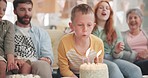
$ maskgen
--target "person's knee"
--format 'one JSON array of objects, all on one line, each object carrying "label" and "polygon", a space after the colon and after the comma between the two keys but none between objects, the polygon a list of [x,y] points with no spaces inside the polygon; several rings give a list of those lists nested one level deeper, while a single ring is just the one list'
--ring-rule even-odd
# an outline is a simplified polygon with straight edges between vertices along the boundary
[{"label": "person's knee", "polygon": [[52,78],[52,75],[51,68],[50,64],[45,61],[42,61],[41,60],[34,62],[32,65],[32,73],[34,74],[38,74],[38,75],[42,77],[40,78]]},{"label": "person's knee", "polygon": [[141,74],[142,73],[140,67],[139,67],[135,65],[135,68],[132,69],[133,73],[137,74],[140,73]]},{"label": "person's knee", "polygon": [[111,63],[106,63],[109,69],[114,69],[119,67],[113,62],[109,62]]},{"label": "person's knee", "polygon": [[128,78],[141,78],[142,76],[141,69],[136,65],[130,62],[123,60],[114,60],[114,62],[118,65],[122,72],[123,74],[124,72],[124,75]]},{"label": "person's knee", "polygon": [[45,67],[43,66],[47,67],[50,67],[50,63],[49,65],[46,61],[42,61],[41,60],[34,62],[32,65],[32,67],[43,68]]},{"label": "person's knee", "polygon": [[31,69],[32,69],[31,65],[27,63],[26,63],[22,66],[21,71],[21,73],[24,74],[30,74],[31,73]]},{"label": "person's knee", "polygon": [[127,75],[128,78],[142,78],[142,74],[141,69],[137,66],[132,66],[134,67],[128,70],[130,70]]},{"label": "person's knee", "polygon": [[26,63],[22,66],[29,69],[31,69],[31,65],[27,63]]},{"label": "person's knee", "polygon": [[51,71],[51,67],[50,64],[49,64],[45,61],[40,61],[42,60],[38,61],[37,61],[32,64],[32,71],[42,71],[40,72],[45,71]]}]

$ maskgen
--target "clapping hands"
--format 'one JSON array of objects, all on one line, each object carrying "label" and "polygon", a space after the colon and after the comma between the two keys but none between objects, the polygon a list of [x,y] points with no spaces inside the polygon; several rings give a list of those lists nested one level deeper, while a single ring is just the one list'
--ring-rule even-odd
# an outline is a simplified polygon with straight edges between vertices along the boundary
[{"label": "clapping hands", "polygon": [[124,43],[122,42],[120,42],[116,44],[115,49],[115,53],[117,54],[121,52],[124,48]]}]

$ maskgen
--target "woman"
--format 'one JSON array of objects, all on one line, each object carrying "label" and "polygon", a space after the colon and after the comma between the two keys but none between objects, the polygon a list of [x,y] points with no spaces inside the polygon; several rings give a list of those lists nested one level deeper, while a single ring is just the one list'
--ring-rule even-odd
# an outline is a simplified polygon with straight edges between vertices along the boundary
[{"label": "woman", "polygon": [[143,16],[140,10],[138,9],[131,9],[127,12],[126,16],[126,20],[129,27],[129,30],[122,33],[124,39],[125,47],[125,51],[124,49],[123,54],[118,55],[121,57],[119,58],[122,58],[131,62],[133,62],[141,68],[143,75],[148,75],[148,38],[146,34],[141,28],[142,24],[142,18]]},{"label": "woman", "polygon": [[95,12],[95,18],[96,26],[93,31],[93,34],[97,36],[102,39],[104,43],[105,53],[105,59],[107,60],[103,61],[108,65],[109,70],[109,74],[110,78],[125,78],[123,77],[130,78],[142,78],[142,76],[141,71],[139,67],[127,61],[120,59],[115,59],[113,56],[113,55],[117,57],[116,55],[120,54],[121,52],[124,48],[123,40],[121,34],[119,30],[118,32],[118,30],[114,28],[113,23],[113,12],[110,5],[108,1],[101,1],[96,5]]}]

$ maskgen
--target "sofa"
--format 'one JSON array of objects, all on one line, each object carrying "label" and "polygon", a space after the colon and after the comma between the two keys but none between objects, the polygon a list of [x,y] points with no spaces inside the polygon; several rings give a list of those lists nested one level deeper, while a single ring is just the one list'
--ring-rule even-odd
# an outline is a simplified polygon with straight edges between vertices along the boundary
[{"label": "sofa", "polygon": [[52,66],[53,70],[52,74],[53,78],[58,78],[57,70],[58,68],[58,50],[57,52],[58,45],[62,36],[65,34],[64,31],[65,30],[60,30],[56,29],[56,30],[47,29],[47,33],[48,32],[51,39],[52,46],[53,50],[54,58],[54,62]]},{"label": "sofa", "polygon": [[52,30],[48,29],[47,32],[48,32],[51,39],[52,46],[53,50],[54,57],[54,61],[53,66],[52,64],[53,69],[57,69],[58,67],[57,63],[58,61],[58,51],[57,50],[60,39],[64,34],[64,31],[60,30]]}]

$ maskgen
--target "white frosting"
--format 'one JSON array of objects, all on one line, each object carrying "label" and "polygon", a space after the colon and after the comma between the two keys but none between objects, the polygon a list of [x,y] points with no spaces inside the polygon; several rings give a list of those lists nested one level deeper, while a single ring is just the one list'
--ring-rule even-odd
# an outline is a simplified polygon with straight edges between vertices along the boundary
[{"label": "white frosting", "polygon": [[107,65],[102,63],[94,64],[95,63],[89,64],[91,63],[87,64],[85,63],[81,65],[80,68],[80,78],[109,78],[108,73],[108,69]]},{"label": "white frosting", "polygon": [[25,75],[19,74],[15,74],[17,75],[11,75],[6,78],[40,78],[40,76],[36,75],[29,74]]}]

